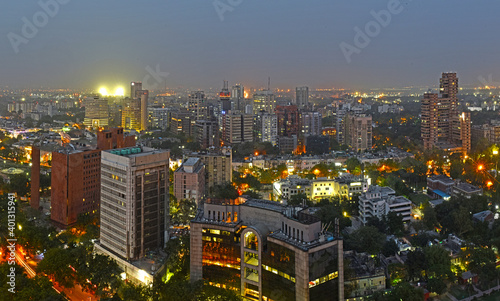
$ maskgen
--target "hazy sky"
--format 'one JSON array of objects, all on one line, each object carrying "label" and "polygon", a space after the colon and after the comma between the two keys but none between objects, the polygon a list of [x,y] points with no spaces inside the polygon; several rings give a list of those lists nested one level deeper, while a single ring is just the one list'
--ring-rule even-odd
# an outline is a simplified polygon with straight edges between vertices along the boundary
[{"label": "hazy sky", "polygon": [[[442,71],[458,71],[461,84],[480,85],[479,76],[500,81],[499,1],[485,0],[403,0],[400,14],[391,14],[391,20],[386,27],[380,26],[380,31],[347,62],[339,44],[344,42],[354,46],[355,26],[365,31],[366,24],[376,19],[369,12],[386,10],[390,0],[217,0],[231,8],[219,16],[212,0],[64,0],[57,13],[45,20],[38,0],[3,1],[0,13],[0,86],[27,87],[41,86],[79,88],[97,88],[101,83],[111,87],[128,84],[132,80],[142,81],[148,75],[147,66],[170,74],[166,77],[168,87],[184,86],[200,88],[221,87],[224,79],[231,85],[239,81],[247,87],[261,87],[267,85],[267,77],[271,75],[273,87],[293,87],[297,85],[324,87],[370,88],[415,85],[435,85]],[[9,32],[22,37],[23,18],[33,21],[33,16],[39,16],[39,31],[19,44],[17,55],[9,39]],[[156,81],[151,77],[148,82],[151,87]],[[46,3],[57,0],[40,0]]]}]

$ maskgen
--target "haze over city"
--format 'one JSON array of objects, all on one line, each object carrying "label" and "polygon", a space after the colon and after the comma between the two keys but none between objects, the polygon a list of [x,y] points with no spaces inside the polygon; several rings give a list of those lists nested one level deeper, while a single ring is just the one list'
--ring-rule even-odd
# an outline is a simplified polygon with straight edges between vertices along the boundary
[{"label": "haze over city", "polygon": [[35,14],[42,10],[36,1],[11,1],[4,3],[0,17],[0,64],[1,68],[0,85],[18,88],[38,88],[42,87],[84,89],[91,89],[103,84],[125,86],[133,79],[141,79],[148,73],[145,68],[159,65],[161,70],[169,73],[166,83],[168,87],[219,88],[222,80],[227,79],[243,83],[248,87],[262,88],[267,86],[267,78],[271,75],[273,87],[292,88],[298,85],[309,85],[316,88],[339,87],[356,89],[435,85],[434,78],[444,71],[460,72],[462,85],[478,86],[478,76],[500,78],[497,51],[500,47],[500,41],[496,38],[499,3],[494,1],[401,1],[403,10],[391,19],[359,54],[353,54],[351,63],[347,62],[340,46],[343,41],[353,45],[356,27],[363,29],[368,22],[375,20],[370,11],[387,10],[389,1],[269,1],[232,1],[236,4],[218,12],[213,1],[149,1],[111,0],[107,1],[66,1],[29,42],[20,44],[17,55],[7,35],[13,33],[20,35],[24,18],[32,22]]}]

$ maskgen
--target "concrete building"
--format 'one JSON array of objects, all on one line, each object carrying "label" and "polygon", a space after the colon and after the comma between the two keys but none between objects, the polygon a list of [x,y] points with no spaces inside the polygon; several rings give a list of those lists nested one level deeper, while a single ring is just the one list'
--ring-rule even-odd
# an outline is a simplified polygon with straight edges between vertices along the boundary
[{"label": "concrete building", "polygon": [[320,178],[313,180],[311,184],[311,188],[309,198],[314,201],[314,200],[318,201],[324,199],[335,197],[341,197],[342,199],[351,200],[353,196],[361,194],[367,191],[370,186],[370,180],[365,178],[346,175],[334,179]]},{"label": "concrete building", "polygon": [[94,214],[98,212],[100,203],[101,185],[100,181],[101,177],[101,151],[112,149],[119,147],[128,147],[135,146],[135,136],[124,136],[123,129],[119,128],[98,132],[97,134],[98,138],[97,149],[92,149],[89,147],[79,147],[69,146],[62,150],[52,152],[51,194],[51,219],[59,226],[65,228],[76,223],[79,215],[90,214]]},{"label": "concrete building", "polygon": [[233,113],[231,111],[222,116],[223,120],[222,128],[223,130],[222,138],[225,146],[231,146],[245,142],[253,142],[253,116],[239,113]]},{"label": "concrete building", "polygon": [[102,151],[101,166],[101,208],[100,237],[99,246],[122,259],[129,260],[136,260],[145,256],[148,252],[163,248],[168,239],[168,221],[169,209],[168,192],[169,152],[143,147],[134,147],[106,151]]},{"label": "concrete building", "polygon": [[141,130],[144,131],[148,129],[148,109],[149,95],[149,91],[147,90],[141,90],[137,92],[138,94],[138,98],[140,99],[141,109]]},{"label": "concrete building", "polygon": [[257,113],[255,117],[254,130],[255,134],[254,135],[256,141],[261,142],[270,142],[273,146],[277,146],[278,127],[277,129],[277,116],[274,114],[267,113],[263,111]]},{"label": "concrete building", "polygon": [[485,139],[489,141],[489,143],[494,144],[500,144],[500,122],[496,121],[497,120],[492,120],[489,124],[477,125],[472,126],[471,131],[471,138],[473,142],[477,142],[481,139]]},{"label": "concrete building", "polygon": [[451,190],[454,185],[455,187],[455,181],[451,178],[447,176],[443,175],[434,175],[427,178],[427,187],[428,193],[433,199],[440,198],[447,200],[451,197]]},{"label": "concrete building", "polygon": [[191,114],[194,115],[196,120],[202,120],[207,119],[206,104],[206,100],[205,95],[203,91],[194,91],[196,92],[191,92],[188,96],[188,109]]},{"label": "concrete building", "polygon": [[411,220],[411,201],[401,196],[395,196],[395,191],[388,187],[370,186],[367,191],[359,197],[359,215],[364,225],[370,217],[376,217],[381,219],[390,212],[395,212],[403,217],[403,221],[407,222]]},{"label": "concrete building", "polygon": [[440,82],[440,96],[435,93],[425,93],[421,103],[422,113],[421,136],[423,140],[425,149],[431,149],[434,147],[454,151],[469,152],[471,148],[471,121],[470,112],[460,112],[458,109],[458,79],[455,73],[443,73]]},{"label": "concrete building", "polygon": [[196,118],[194,114],[186,110],[181,110],[177,111],[173,111],[171,114],[170,127],[170,132],[177,135],[183,133],[188,136],[192,136],[194,134],[194,130]]},{"label": "concrete building", "polygon": [[244,88],[242,84],[238,84],[234,86],[233,86],[231,90],[231,92],[232,110],[238,110],[243,111],[243,107],[245,96]]},{"label": "concrete building", "polygon": [[87,127],[91,127],[96,129],[106,127],[109,125],[109,109],[108,100],[100,98],[97,96],[93,98],[87,98],[84,102],[85,108],[85,112],[84,125]]},{"label": "concrete building", "polygon": [[300,115],[300,120],[301,130],[300,132],[302,136],[318,136],[322,135],[322,115],[318,112],[302,112]]},{"label": "concrete building", "polygon": [[201,159],[193,157],[186,160],[174,173],[174,196],[179,200],[184,199],[188,199],[195,200],[198,205],[205,197],[205,169]]},{"label": "concrete building", "polygon": [[169,121],[171,117],[172,108],[164,108],[152,107],[148,109],[149,121],[151,128],[156,129],[167,130],[169,126]]},{"label": "concrete building", "polygon": [[344,118],[344,143],[356,151],[361,151],[370,150],[372,147],[372,116],[364,114],[355,114],[349,111]]},{"label": "concrete building", "polygon": [[256,115],[259,111],[264,111],[268,113],[274,113],[276,106],[276,102],[275,97],[272,91],[268,90],[263,90],[265,91],[260,91],[255,93],[253,96],[253,114]]},{"label": "concrete building", "polygon": [[273,183],[273,195],[278,199],[286,200],[290,200],[291,197],[302,193],[309,197],[311,192],[311,180],[300,177],[296,175],[290,175],[285,179],[281,179]]},{"label": "concrete building", "polygon": [[477,186],[464,182],[457,180],[455,185],[451,188],[451,196],[459,197],[463,197],[469,199],[473,197],[475,195],[481,196],[483,193],[483,189]]},{"label": "concrete building", "polygon": [[296,95],[295,104],[299,107],[304,107],[308,105],[309,103],[309,87],[305,86],[301,87],[296,87]]},{"label": "concrete building", "polygon": [[38,210],[40,201],[40,148],[34,145],[33,144],[31,155],[32,160],[31,177],[31,191],[30,206],[34,209]]},{"label": "concrete building", "polygon": [[206,149],[211,147],[218,148],[220,147],[220,136],[219,131],[218,124],[216,120],[197,120],[195,124],[196,141],[200,144],[202,149]]},{"label": "concrete building", "polygon": [[130,99],[134,99],[138,97],[137,94],[137,92],[142,90],[142,82],[131,82],[130,87],[131,90],[130,95]]},{"label": "concrete building", "polygon": [[212,285],[237,291],[248,300],[344,300],[343,290],[344,286],[343,275],[343,244],[342,239],[322,230],[321,221],[306,209],[299,211],[270,201],[240,198],[233,200],[207,200],[202,209],[191,223],[190,264],[190,275],[192,283],[202,279]]},{"label": "concrete building", "polygon": [[281,136],[290,137],[294,135],[299,137],[301,127],[300,120],[300,116],[299,111],[297,106],[292,105],[290,106],[277,106],[275,111],[277,118],[278,131],[278,135]]},{"label": "concrete building", "polygon": [[386,286],[386,281],[385,270],[383,266],[377,266],[377,264],[370,254],[364,253],[357,253],[354,251],[344,251],[344,257],[349,264],[349,267],[353,273],[352,277],[345,279],[346,286],[349,286],[353,288],[349,296],[345,296],[347,301],[360,301],[365,300],[374,293],[381,290],[385,290]]},{"label": "concrete building", "polygon": [[298,142],[298,138],[295,134],[290,137],[286,136],[278,136],[278,140],[277,138],[279,148],[281,153],[286,154],[294,153],[298,150],[299,146]]},{"label": "concrete building", "polygon": [[208,152],[200,153],[195,153],[191,154],[191,157],[196,157],[201,159],[205,167],[205,185],[206,195],[208,196],[212,193],[215,186],[226,183],[232,181],[232,152],[231,148],[227,147],[223,147],[221,151],[213,153]]}]

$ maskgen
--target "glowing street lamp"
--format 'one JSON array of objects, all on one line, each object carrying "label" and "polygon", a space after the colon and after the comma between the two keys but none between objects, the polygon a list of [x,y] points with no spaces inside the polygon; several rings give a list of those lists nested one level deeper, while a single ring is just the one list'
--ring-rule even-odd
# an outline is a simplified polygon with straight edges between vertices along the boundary
[{"label": "glowing street lamp", "polygon": [[481,163],[480,166],[479,164],[477,168],[478,170],[479,171],[480,171],[484,169],[484,167]]}]

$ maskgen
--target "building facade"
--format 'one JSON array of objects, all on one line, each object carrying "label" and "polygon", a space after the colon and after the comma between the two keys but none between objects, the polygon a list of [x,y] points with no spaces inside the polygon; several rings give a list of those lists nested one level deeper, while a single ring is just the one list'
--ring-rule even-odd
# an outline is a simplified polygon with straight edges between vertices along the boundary
[{"label": "building facade", "polygon": [[278,127],[277,129],[277,116],[274,114],[267,113],[263,111],[257,113],[255,117],[255,121],[254,125],[255,129],[254,132],[255,140],[259,142],[270,142],[273,146],[277,146]]},{"label": "building facade", "polygon": [[253,142],[253,116],[251,115],[229,112],[222,116],[223,120],[222,129],[223,127],[223,139],[224,145],[229,146],[239,144],[245,142]]},{"label": "building facade", "polygon": [[276,106],[276,102],[275,97],[272,91],[268,90],[263,90],[265,91],[260,91],[255,93],[253,96],[253,114],[256,115],[259,111],[264,111],[268,113],[274,113]]},{"label": "building facade", "polygon": [[99,98],[98,96],[93,98],[89,98],[84,101],[85,107],[85,112],[84,125],[87,127],[98,128],[107,127],[109,124],[109,109],[108,100]]},{"label": "building facade", "polygon": [[203,279],[212,285],[236,291],[248,300],[298,300],[302,301],[343,300],[343,241],[332,234],[322,230],[320,220],[305,210],[298,211],[270,201],[239,198],[234,200],[207,200],[202,209],[191,223],[190,277],[193,282]]},{"label": "building facade", "polygon": [[174,173],[174,195],[178,200],[185,199],[195,200],[198,205],[205,197],[205,169],[201,159],[192,157],[187,159]]},{"label": "building facade", "polygon": [[143,147],[133,147],[113,150],[103,151],[101,161],[101,199],[100,246],[123,259],[130,260],[142,258],[150,251],[156,250],[164,247],[168,237],[168,222],[169,208],[168,193],[169,152]]},{"label": "building facade", "polygon": [[367,191],[359,197],[359,214],[363,224],[366,224],[369,218],[375,217],[381,219],[390,212],[396,212],[397,214],[402,216],[404,222],[409,222],[411,219],[411,201],[404,197],[400,196],[395,196],[395,191],[388,187],[370,186]]},{"label": "building facade", "polygon": [[308,105],[309,103],[309,87],[305,86],[301,87],[296,87],[296,99],[295,104],[299,107],[304,107]]},{"label": "building facade", "polygon": [[461,112],[458,108],[458,79],[455,73],[443,73],[440,82],[440,95],[433,93],[425,93],[421,103],[421,113],[422,117],[421,130],[421,135],[425,149],[431,149],[434,147],[454,151],[469,152],[471,148],[471,121],[470,112]]},{"label": "building facade", "polygon": [[344,124],[344,143],[356,151],[361,151],[370,150],[372,147],[372,116],[364,114],[356,114],[349,111],[345,117]]}]

